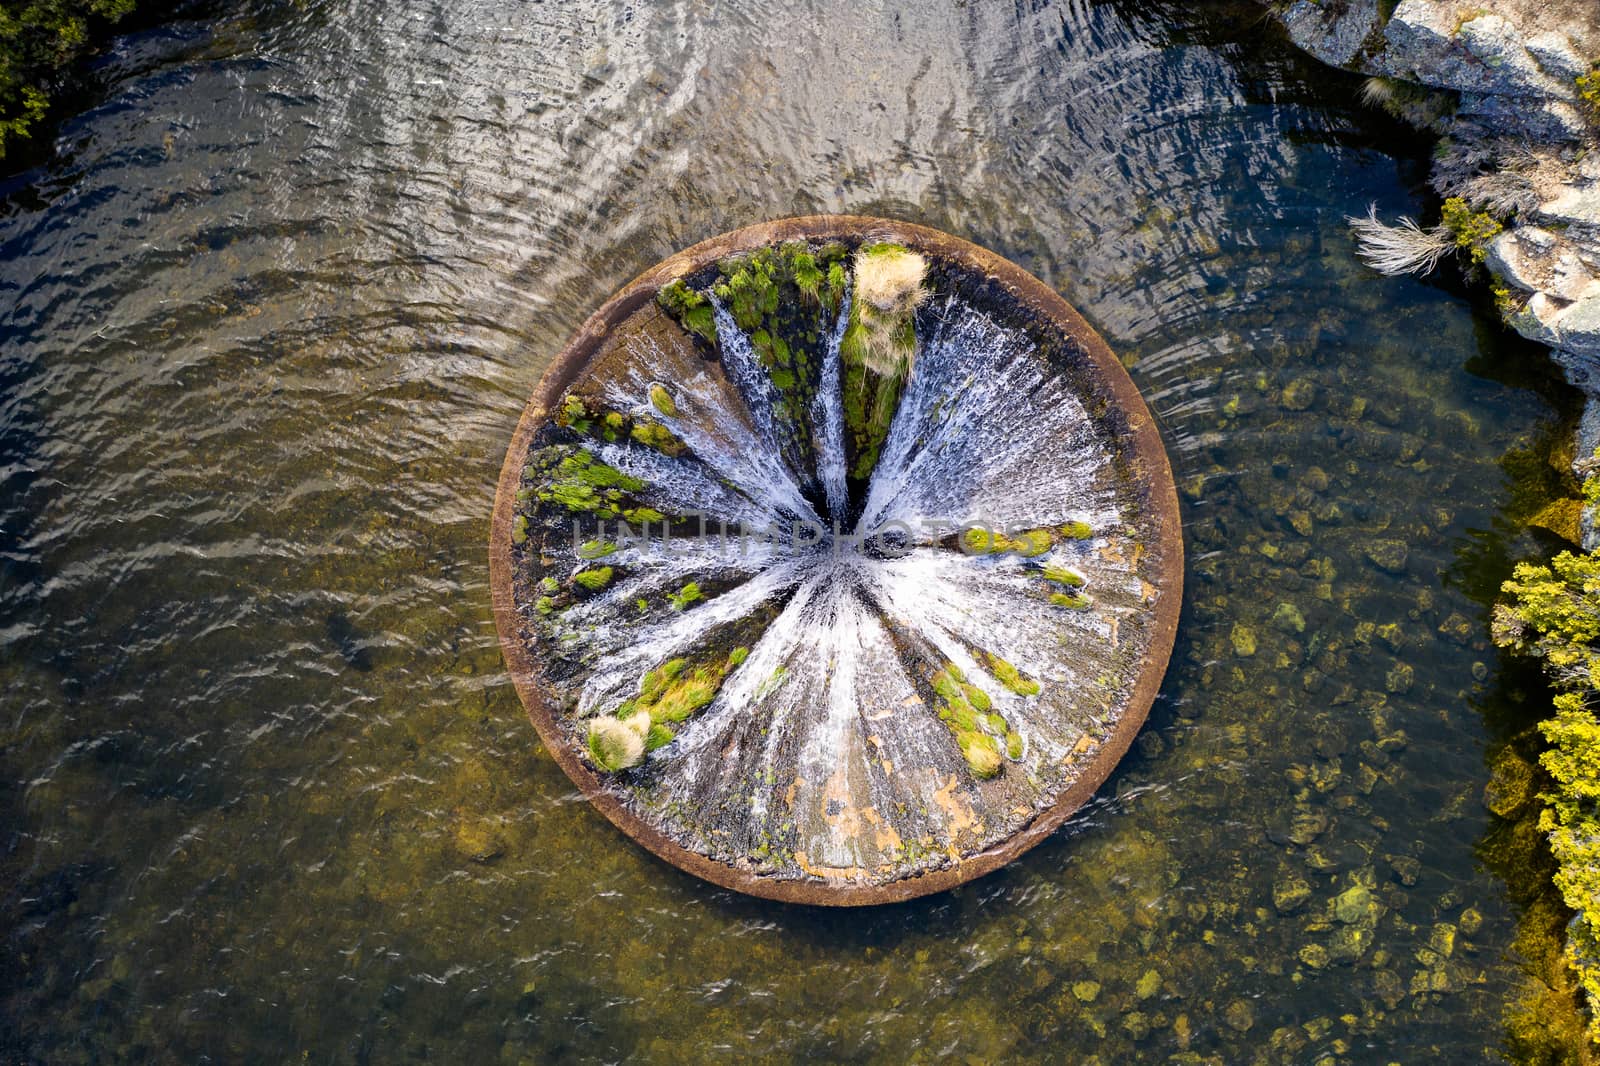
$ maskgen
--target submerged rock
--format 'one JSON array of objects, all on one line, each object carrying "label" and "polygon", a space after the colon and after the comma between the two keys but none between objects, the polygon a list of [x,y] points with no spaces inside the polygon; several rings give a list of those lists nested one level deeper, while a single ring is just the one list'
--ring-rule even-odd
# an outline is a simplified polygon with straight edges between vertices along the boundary
[{"label": "submerged rock", "polygon": [[1400,540],[1380,538],[1368,542],[1362,552],[1369,561],[1380,569],[1393,574],[1404,573],[1409,555],[1409,549],[1405,542]]},{"label": "submerged rock", "polygon": [[1484,789],[1483,798],[1484,806],[1492,813],[1502,818],[1513,819],[1533,796],[1535,776],[1533,767],[1513,750],[1508,747],[1503,749],[1491,760],[1491,777]]},{"label": "submerged rock", "polygon": [[1290,875],[1275,882],[1272,889],[1272,898],[1274,907],[1280,914],[1289,915],[1301,910],[1311,899],[1312,893],[1310,886],[1304,879]]}]

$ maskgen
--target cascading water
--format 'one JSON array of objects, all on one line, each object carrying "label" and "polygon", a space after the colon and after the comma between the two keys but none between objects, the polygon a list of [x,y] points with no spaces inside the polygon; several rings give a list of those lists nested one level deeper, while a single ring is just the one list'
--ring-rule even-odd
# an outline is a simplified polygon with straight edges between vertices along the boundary
[{"label": "cascading water", "polygon": [[674,257],[608,303],[550,371],[510,450],[495,519],[496,611],[519,690],[560,763],[617,824],[662,855],[716,881],[759,894],[824,902],[869,902],[943,888],[1001,864],[1055,826],[1103,780],[1142,722],[1165,665],[1177,613],[1182,556],[1170,475],[1147,411],[1105,346],[1056,296],[1015,266],[940,233],[878,220],[807,218],[741,231]]}]

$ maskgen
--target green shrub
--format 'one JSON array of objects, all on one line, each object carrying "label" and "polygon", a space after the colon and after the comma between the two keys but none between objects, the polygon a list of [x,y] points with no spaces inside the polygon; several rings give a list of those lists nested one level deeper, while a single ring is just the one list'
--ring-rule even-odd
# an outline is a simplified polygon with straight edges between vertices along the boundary
[{"label": "green shrub", "polygon": [[1600,64],[1597,65],[1587,73],[1576,78],[1575,82],[1578,93],[1591,121],[1600,123]]},{"label": "green shrub", "polygon": [[1502,224],[1486,212],[1473,212],[1462,197],[1452,197],[1445,200],[1442,210],[1442,224],[1451,236],[1457,249],[1467,252],[1473,263],[1481,263],[1486,259],[1488,242],[1502,231]]},{"label": "green shrub", "polygon": [[1496,644],[1541,658],[1555,691],[1553,716],[1539,726],[1549,746],[1539,760],[1552,779],[1552,788],[1541,796],[1545,804],[1539,822],[1559,866],[1553,880],[1564,901],[1578,916],[1567,929],[1566,954],[1590,1005],[1590,1038],[1600,1040],[1600,722],[1595,713],[1600,681],[1600,554],[1561,552],[1546,566],[1522,563],[1502,588],[1512,599],[1495,607],[1492,630]]},{"label": "green shrub", "polygon": [[0,5],[0,157],[4,156],[7,145],[28,136],[49,109],[49,89],[60,71],[83,54],[91,43],[92,31],[100,30],[132,12],[136,0],[26,0]]}]

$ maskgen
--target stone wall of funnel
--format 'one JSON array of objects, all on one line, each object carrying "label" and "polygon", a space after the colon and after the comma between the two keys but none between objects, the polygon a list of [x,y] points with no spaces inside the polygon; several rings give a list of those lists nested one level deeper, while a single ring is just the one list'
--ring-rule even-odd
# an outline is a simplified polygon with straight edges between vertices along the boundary
[{"label": "stone wall of funnel", "polygon": [[[772,898],[835,904],[882,902],[948,887],[1002,865],[1048,834],[1100,785],[1136,734],[1165,672],[1181,597],[1182,546],[1171,476],[1155,425],[1127,375],[1097,335],[1054,292],[1006,260],[939,232],[874,218],[790,219],[731,233],[667,259],[620,292],[588,322],[551,367],[522,419],[502,473],[490,543],[496,615],[512,676],[542,738],[573,781],[619,828],[667,860],[720,884]],[[901,374],[852,375],[855,273],[864,251],[900,247],[927,261],[922,293],[906,304],[912,348]],[[864,380],[892,417],[851,398]]]}]

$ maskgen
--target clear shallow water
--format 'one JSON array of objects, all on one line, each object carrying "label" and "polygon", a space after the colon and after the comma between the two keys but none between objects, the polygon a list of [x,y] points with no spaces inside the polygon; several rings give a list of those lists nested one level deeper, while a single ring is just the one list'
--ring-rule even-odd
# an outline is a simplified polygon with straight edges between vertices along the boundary
[{"label": "clear shallow water", "polygon": [[[1547,402],[1501,381],[1516,365],[1454,295],[1361,271],[1341,220],[1371,199],[1402,210],[1404,167],[1340,84],[1271,50],[1235,46],[1261,32],[1237,10],[1091,6],[315,4],[125,41],[109,64],[110,100],[63,131],[63,162],[15,189],[0,224],[4,583],[0,588],[5,895],[4,1050],[36,1059],[707,1061],[778,1058],[1144,1061],[1187,1051],[1231,1061],[1482,1059],[1499,1043],[1513,914],[1473,852],[1488,823],[1476,660],[1490,664],[1478,601],[1510,493],[1500,457],[1537,438]],[[1165,427],[1187,510],[1188,606],[1165,692],[1133,755],[1070,827],[1006,871],[951,894],[873,912],[821,913],[761,904],[716,891],[647,857],[587,808],[537,743],[502,672],[489,610],[484,539],[498,463],[527,393],[570,330],[631,274],[691,240],[778,214],[878,212],[938,226],[1006,253],[1063,290],[1120,351]],[[1380,568],[1366,549],[1391,539],[1410,545],[1403,565]],[[1415,885],[1401,884],[1390,858],[1420,860]]]}]

